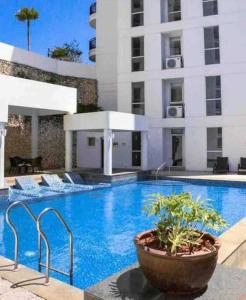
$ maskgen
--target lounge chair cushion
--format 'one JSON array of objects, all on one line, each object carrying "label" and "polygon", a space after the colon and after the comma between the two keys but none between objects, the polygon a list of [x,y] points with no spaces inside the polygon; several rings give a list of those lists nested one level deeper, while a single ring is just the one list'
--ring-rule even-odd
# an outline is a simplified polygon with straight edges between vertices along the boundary
[{"label": "lounge chair cushion", "polygon": [[72,172],[68,172],[64,174],[64,181],[68,183],[77,184],[81,184],[81,185],[85,184],[85,182],[81,176],[77,173]]},{"label": "lounge chair cushion", "polygon": [[24,190],[35,190],[40,189],[40,187],[36,181],[31,177],[27,176],[22,176],[24,177],[17,177],[16,180],[15,188],[17,189]]},{"label": "lounge chair cushion", "polygon": [[47,186],[54,187],[54,186],[57,187],[64,187],[65,184],[62,181],[58,175],[54,174],[50,175],[43,175],[42,178],[42,183]]}]

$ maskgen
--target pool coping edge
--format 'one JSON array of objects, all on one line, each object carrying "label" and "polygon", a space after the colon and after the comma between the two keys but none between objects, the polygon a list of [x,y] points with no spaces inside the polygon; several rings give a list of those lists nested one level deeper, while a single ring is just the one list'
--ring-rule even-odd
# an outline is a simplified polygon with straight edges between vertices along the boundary
[{"label": "pool coping edge", "polygon": [[[51,277],[48,285],[44,284],[44,279],[38,279],[34,280],[27,284],[18,286],[44,299],[49,300],[90,300],[85,295],[84,291],[73,286],[71,286],[59,280],[55,279]],[[18,270],[13,271],[13,267],[8,267],[4,268],[4,266],[14,262],[2,256],[0,256],[0,276],[1,278],[10,282],[14,284],[21,281],[28,280],[35,278],[39,278],[44,276],[44,275],[32,269],[20,264]]]}]

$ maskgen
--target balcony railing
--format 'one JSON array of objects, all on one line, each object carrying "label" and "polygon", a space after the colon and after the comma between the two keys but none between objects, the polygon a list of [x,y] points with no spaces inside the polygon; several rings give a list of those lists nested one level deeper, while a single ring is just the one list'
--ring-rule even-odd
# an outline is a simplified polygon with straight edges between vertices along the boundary
[{"label": "balcony railing", "polygon": [[90,15],[95,14],[97,10],[97,6],[96,2],[94,3],[90,6]]},{"label": "balcony railing", "polygon": [[96,38],[95,37],[93,38],[89,41],[89,50],[97,49],[96,48]]}]

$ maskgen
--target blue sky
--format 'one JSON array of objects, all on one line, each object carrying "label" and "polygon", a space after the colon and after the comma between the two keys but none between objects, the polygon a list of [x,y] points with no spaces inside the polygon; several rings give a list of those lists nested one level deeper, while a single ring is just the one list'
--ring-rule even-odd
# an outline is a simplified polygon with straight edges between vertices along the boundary
[{"label": "blue sky", "polygon": [[0,41],[6,43],[22,48],[26,48],[26,24],[18,21],[15,18],[15,14],[21,7],[33,7],[39,11],[41,17],[36,21],[32,22],[31,27],[31,50],[40,54],[47,55],[47,49],[62,45],[65,42],[69,42],[75,39],[78,41],[83,52],[83,56],[82,58],[84,62],[89,62],[88,57],[88,40],[95,35],[95,30],[88,25],[88,16],[89,7],[93,0],[0,0]]}]

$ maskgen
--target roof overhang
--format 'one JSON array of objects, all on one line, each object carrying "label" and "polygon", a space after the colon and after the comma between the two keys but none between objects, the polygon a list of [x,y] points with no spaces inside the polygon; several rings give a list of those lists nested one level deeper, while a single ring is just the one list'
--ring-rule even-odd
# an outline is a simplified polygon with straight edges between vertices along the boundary
[{"label": "roof overhang", "polygon": [[0,95],[0,103],[1,107],[0,112],[0,122],[8,122],[8,113],[14,112],[12,113],[26,114],[28,115],[35,111],[37,115],[67,114],[72,114],[76,112],[77,106],[77,89],[62,86],[24,79],[4,75],[0,75],[0,86],[1,90]]},{"label": "roof overhang", "polygon": [[121,131],[148,131],[149,126],[148,123],[148,119],[144,116],[136,115],[127,113],[108,111],[104,111],[102,112],[86,113],[80,114],[68,115],[64,116],[64,130],[75,131],[100,131],[108,129],[108,130]]}]

